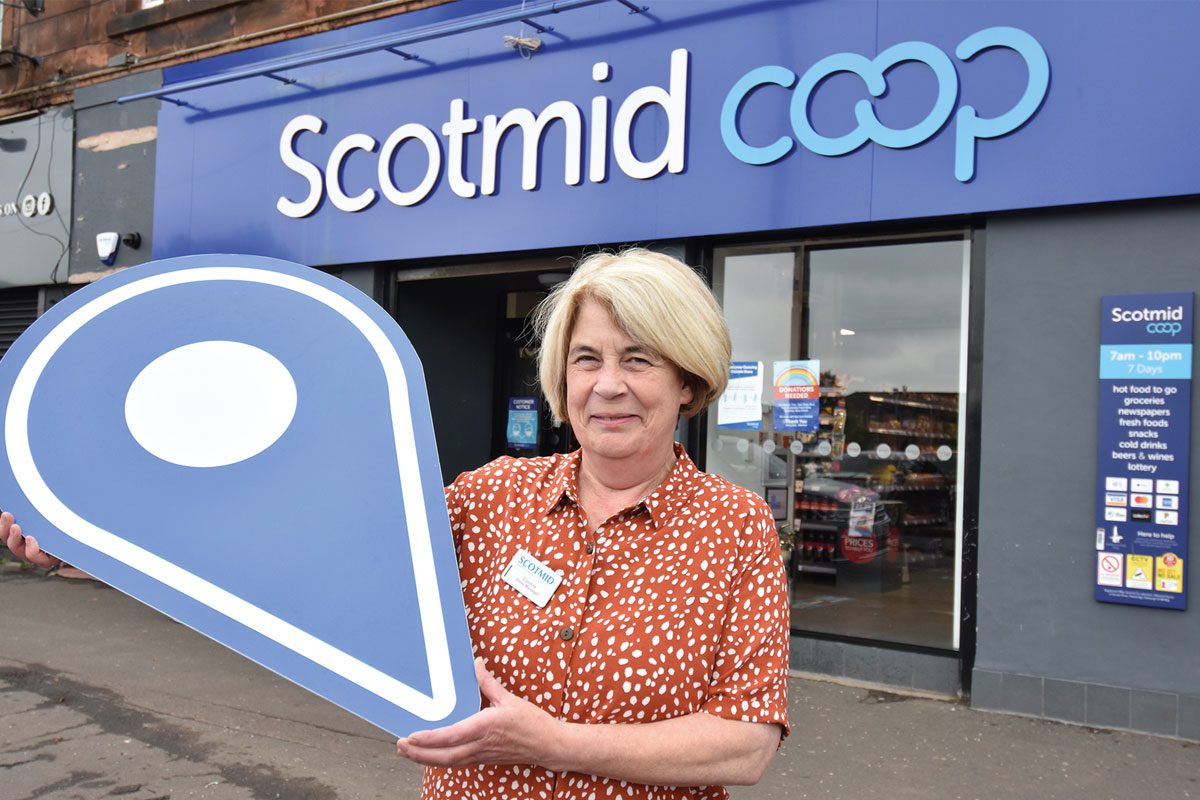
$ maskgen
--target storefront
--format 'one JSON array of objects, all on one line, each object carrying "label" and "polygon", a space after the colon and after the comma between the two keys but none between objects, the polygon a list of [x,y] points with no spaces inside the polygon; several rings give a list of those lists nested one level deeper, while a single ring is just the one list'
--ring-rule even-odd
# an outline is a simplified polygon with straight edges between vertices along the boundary
[{"label": "storefront", "polygon": [[679,432],[701,466],[760,492],[775,511],[791,585],[794,668],[942,692],[969,691],[976,706],[1200,739],[1200,630],[1194,612],[1101,605],[1092,600],[1098,317],[1102,294],[1192,291],[1200,216],[1200,161],[1193,140],[1200,112],[1173,87],[1200,62],[1189,41],[1200,14],[1191,4],[1094,4],[1082,17],[1077,3],[648,3],[580,1],[509,8],[464,1],[166,70],[162,90],[130,93],[129,102],[160,97],[152,253],[242,252],[286,258],[339,273],[392,310],[424,360],[446,476],[505,452],[542,453],[571,448],[570,431],[550,426],[531,389],[532,345],[522,337],[529,308],[586,250],[634,243],[672,251],[707,272],[734,334],[734,383],[722,402]]}]

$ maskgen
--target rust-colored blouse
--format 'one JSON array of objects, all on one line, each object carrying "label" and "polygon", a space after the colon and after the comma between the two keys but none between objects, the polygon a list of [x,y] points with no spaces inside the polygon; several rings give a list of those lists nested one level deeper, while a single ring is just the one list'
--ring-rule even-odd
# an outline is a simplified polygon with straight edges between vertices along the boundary
[{"label": "rust-colored blouse", "polygon": [[[474,651],[505,688],[562,720],[594,724],[650,722],[700,712],[731,719],[787,726],[785,699],[788,631],[785,579],[771,513],[757,494],[700,471],[677,445],[677,463],[662,485],[642,502],[616,515],[589,534],[578,500],[579,453],[528,459],[501,458],[458,478],[446,491]],[[727,798],[725,788],[652,786],[531,766],[511,765],[453,769],[427,768],[422,800],[472,799],[575,800],[614,798]],[[541,609],[500,577],[521,548],[564,577],[546,606]]]}]

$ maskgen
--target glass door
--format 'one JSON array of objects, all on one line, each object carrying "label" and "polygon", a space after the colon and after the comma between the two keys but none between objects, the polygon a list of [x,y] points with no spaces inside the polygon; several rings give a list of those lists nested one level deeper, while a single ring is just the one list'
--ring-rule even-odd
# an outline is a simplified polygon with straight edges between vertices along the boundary
[{"label": "glass door", "polygon": [[778,245],[717,250],[713,285],[723,302],[734,343],[734,381],[709,421],[707,468],[762,494],[774,510],[789,578],[793,629],[948,649],[958,649],[962,458],[969,243],[965,238],[934,241]]}]

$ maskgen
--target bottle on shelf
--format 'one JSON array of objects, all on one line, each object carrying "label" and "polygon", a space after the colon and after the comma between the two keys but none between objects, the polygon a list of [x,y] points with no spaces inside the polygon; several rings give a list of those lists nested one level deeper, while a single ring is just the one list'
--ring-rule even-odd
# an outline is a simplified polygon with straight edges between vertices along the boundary
[{"label": "bottle on shelf", "polygon": [[847,413],[845,399],[838,399],[833,412],[833,428],[834,432],[844,432],[845,428]]},{"label": "bottle on shelf", "polygon": [[832,451],[831,455],[834,460],[839,460],[843,457],[845,448],[845,431],[847,412],[845,399],[838,399],[832,414],[832,433],[831,437]]}]

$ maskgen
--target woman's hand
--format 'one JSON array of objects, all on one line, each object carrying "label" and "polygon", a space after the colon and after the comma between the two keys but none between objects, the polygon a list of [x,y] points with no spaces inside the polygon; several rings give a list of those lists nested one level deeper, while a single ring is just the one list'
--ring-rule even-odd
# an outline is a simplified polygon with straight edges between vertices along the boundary
[{"label": "woman's hand", "polygon": [[397,742],[397,753],[421,765],[441,767],[466,767],[484,764],[532,764],[557,772],[572,771],[646,784],[683,786],[757,783],[780,745],[780,725],[723,719],[701,712],[657,722],[633,724],[581,724],[560,722],[537,707],[505,690],[483,665],[481,658],[474,661],[481,692],[492,705],[453,726],[415,733]]},{"label": "woman's hand", "polygon": [[476,676],[483,696],[491,705],[468,718],[451,726],[414,733],[397,743],[397,753],[413,761],[427,766],[460,767],[482,764],[537,764],[554,769],[552,765],[546,763],[549,753],[548,747],[559,738],[561,723],[531,703],[506,691],[477,658],[475,662]]},{"label": "woman's hand", "polygon": [[45,568],[55,567],[62,563],[61,560],[41,550],[37,541],[33,536],[23,536],[20,525],[15,523],[13,515],[8,512],[3,512],[0,516],[0,539],[17,558]]}]

